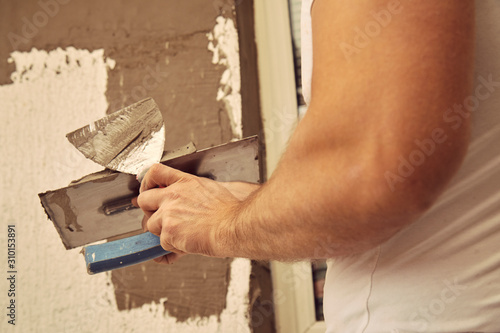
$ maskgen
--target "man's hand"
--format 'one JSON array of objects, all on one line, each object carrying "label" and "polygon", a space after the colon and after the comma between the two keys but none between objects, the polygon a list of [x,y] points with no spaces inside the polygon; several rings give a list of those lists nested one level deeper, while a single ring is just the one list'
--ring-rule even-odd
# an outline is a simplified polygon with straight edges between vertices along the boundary
[{"label": "man's hand", "polygon": [[245,183],[221,183],[205,178],[196,177],[157,163],[146,174],[141,184],[140,194],[137,200],[138,205],[144,212],[143,229],[160,237],[162,248],[173,253],[155,260],[159,262],[172,263],[185,253],[222,257],[227,255],[227,249],[224,247],[241,203],[251,193],[258,189],[260,185]]}]

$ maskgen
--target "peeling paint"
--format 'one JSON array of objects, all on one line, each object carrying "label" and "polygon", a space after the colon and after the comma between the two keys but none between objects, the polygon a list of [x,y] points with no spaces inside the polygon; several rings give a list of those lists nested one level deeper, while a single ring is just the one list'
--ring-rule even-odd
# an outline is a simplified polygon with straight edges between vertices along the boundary
[{"label": "peeling paint", "polygon": [[103,65],[107,68],[112,69],[117,65],[114,60],[110,58],[104,59],[104,49],[96,50],[92,52],[85,50],[79,50],[73,47],[69,47],[64,50],[60,48],[49,52],[42,50],[33,49],[29,52],[23,52],[15,51],[11,53],[11,57],[8,59],[8,63],[15,63],[16,70],[11,75],[11,80],[16,84],[43,79],[55,78],[60,75],[66,75],[89,67]]},{"label": "peeling paint", "polygon": [[234,139],[241,139],[243,135],[241,93],[241,82],[238,33],[235,26],[234,21],[230,18],[226,18],[219,16],[216,20],[216,24],[212,32],[207,35],[209,41],[208,48],[213,54],[212,63],[227,67],[220,78],[220,86],[216,97],[217,101],[223,101],[229,116],[231,123],[233,135]]}]

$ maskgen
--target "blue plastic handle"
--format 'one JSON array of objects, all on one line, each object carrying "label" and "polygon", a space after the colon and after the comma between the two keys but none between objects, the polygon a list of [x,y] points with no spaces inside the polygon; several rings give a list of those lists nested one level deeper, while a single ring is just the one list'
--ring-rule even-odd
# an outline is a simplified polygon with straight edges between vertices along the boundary
[{"label": "blue plastic handle", "polygon": [[159,237],[148,232],[142,234],[106,243],[95,245],[91,245],[83,248],[88,274],[94,274],[129,266],[160,257],[171,252],[164,250],[160,245],[160,241]]}]

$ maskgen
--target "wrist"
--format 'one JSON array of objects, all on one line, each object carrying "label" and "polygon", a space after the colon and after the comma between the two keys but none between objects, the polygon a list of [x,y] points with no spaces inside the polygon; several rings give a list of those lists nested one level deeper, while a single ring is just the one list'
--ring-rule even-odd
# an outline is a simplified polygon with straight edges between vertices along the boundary
[{"label": "wrist", "polygon": [[239,226],[241,223],[241,211],[242,213],[244,203],[241,200],[233,203],[222,212],[220,217],[217,221],[214,231],[213,244],[214,256],[219,257],[241,257],[242,253],[239,250],[242,245],[242,239]]}]

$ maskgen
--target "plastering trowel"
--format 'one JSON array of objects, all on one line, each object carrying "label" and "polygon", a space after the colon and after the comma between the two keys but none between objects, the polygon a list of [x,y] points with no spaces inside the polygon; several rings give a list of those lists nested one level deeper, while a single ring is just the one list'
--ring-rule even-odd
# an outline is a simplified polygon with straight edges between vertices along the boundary
[{"label": "plastering trowel", "polygon": [[[199,151],[161,162],[164,164],[182,171],[220,181],[243,181],[255,183],[260,183],[259,155],[258,142],[257,136],[246,139]],[[167,253],[160,245],[159,237],[146,232],[136,236],[126,238],[103,244],[87,246],[83,250],[87,265],[87,270],[91,274],[131,265],[158,257]],[[84,224],[90,224],[95,222],[112,225],[112,229],[100,230],[102,232],[115,232],[120,228],[124,228],[125,224],[129,225],[127,232],[136,231],[141,227],[142,211],[138,210],[126,210],[112,215],[100,214],[100,218],[92,221],[84,220],[78,222]],[[106,184],[110,187],[122,183],[135,184],[133,197],[138,194],[139,183],[127,175],[128,179],[116,180],[111,184]],[[117,198],[129,195],[124,192],[106,196],[113,202],[120,202],[110,197]],[[96,233],[91,233],[92,238],[87,238],[86,242],[93,242],[102,239],[102,235],[98,237]],[[100,226],[94,225],[93,230],[98,230]],[[117,223],[111,223],[112,218]]]},{"label": "plastering trowel", "polygon": [[[130,203],[130,199],[138,195],[140,185],[135,176],[142,167],[160,161],[164,164],[188,173],[211,178],[218,181],[243,181],[257,183],[260,179],[258,139],[254,137],[199,151],[192,145],[186,145],[172,154],[166,154],[156,160],[158,144],[148,144],[156,135],[142,135],[151,129],[159,126],[150,126],[154,121],[148,124],[148,129],[138,130],[134,122],[129,122],[130,126],[126,125],[126,119],[139,119],[137,113],[157,107],[153,100],[146,100],[146,107],[130,107],[122,114],[127,116],[101,120],[72,133],[68,134],[68,138],[90,159],[119,171],[107,170],[84,177],[64,188],[39,194],[43,206],[48,216],[53,222],[66,248],[70,249],[141,230],[142,211],[133,207]],[[159,244],[159,238],[149,233],[143,233],[138,235],[106,243],[88,246],[83,249],[88,272],[92,274],[134,264],[155,258],[166,253]],[[135,145],[135,149],[129,149],[130,143],[140,137],[145,138]],[[111,144],[107,141],[119,137],[126,138],[124,143],[119,140]],[[113,164],[109,156],[119,156],[119,163]],[[125,132],[134,130],[136,134],[130,135]],[[158,128],[164,128],[160,113],[161,126]],[[163,142],[160,151],[163,153]],[[152,150],[151,156],[147,151]],[[148,119],[155,118],[148,115]],[[99,131],[104,134],[98,136]],[[107,137],[104,133],[111,133]],[[114,113],[108,117],[113,118]],[[117,128],[123,133],[118,133]]]}]

